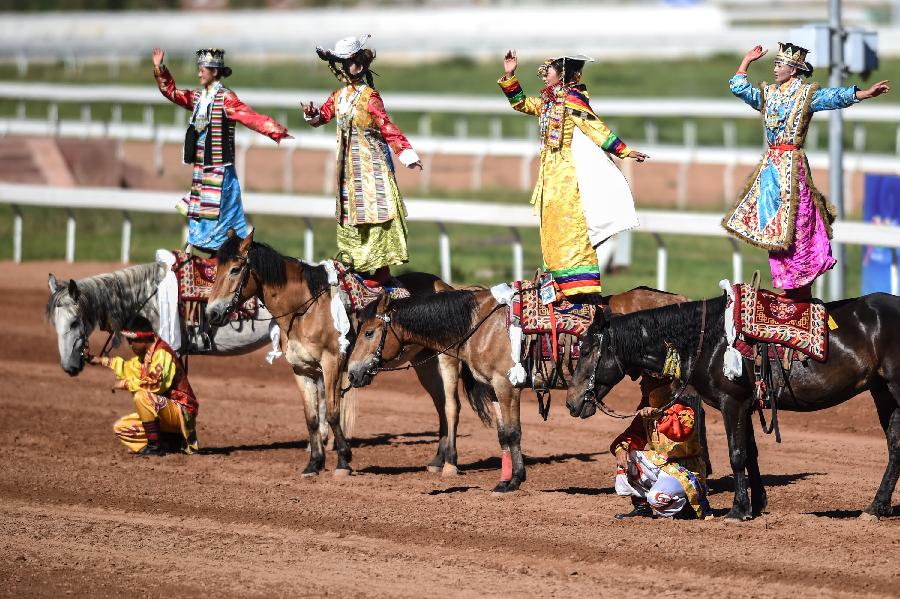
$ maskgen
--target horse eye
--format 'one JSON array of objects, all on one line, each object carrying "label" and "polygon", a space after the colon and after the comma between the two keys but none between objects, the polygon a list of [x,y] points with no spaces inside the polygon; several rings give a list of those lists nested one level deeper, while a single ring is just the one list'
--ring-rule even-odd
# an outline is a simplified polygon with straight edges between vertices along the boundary
[{"label": "horse eye", "polygon": [[374,336],[374,330],[369,330],[364,333],[365,338],[370,339]]},{"label": "horse eye", "polygon": [[70,329],[74,330],[78,328],[78,323],[77,321],[73,321],[70,325]]},{"label": "horse eye", "polygon": [[238,267],[234,267],[229,271],[230,276],[234,276],[238,274],[240,269]]}]

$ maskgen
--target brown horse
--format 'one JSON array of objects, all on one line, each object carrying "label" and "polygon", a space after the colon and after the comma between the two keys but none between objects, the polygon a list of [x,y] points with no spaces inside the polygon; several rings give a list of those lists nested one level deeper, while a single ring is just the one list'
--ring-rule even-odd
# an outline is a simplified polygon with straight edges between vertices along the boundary
[{"label": "brown horse", "polygon": [[[208,303],[207,316],[212,324],[225,322],[230,312],[254,295],[269,309],[282,332],[284,354],[294,371],[296,383],[304,397],[304,408],[309,436],[310,460],[303,473],[304,477],[316,475],[325,467],[325,455],[320,430],[320,399],[325,396],[325,415],[333,432],[337,459],[335,477],[350,474],[351,449],[341,424],[341,400],[340,385],[343,368],[338,336],[331,312],[331,289],[326,268],[281,255],[268,245],[254,242],[252,231],[245,240],[233,235],[219,248],[216,281]],[[436,455],[429,465],[429,470],[451,475],[456,473],[455,439],[459,405],[457,388],[459,363],[448,356],[441,356],[439,360],[429,360],[415,368],[417,377],[434,402],[440,421],[440,439]],[[424,273],[411,273],[397,277],[415,298],[452,288],[435,276]],[[483,420],[490,422],[489,406],[471,403]],[[421,361],[422,347],[404,357]],[[469,395],[470,403],[479,396]]]},{"label": "brown horse", "polygon": [[[526,477],[524,462],[521,450],[520,400],[521,389],[510,382],[508,373],[514,365],[507,328],[504,305],[498,303],[489,290],[457,290],[428,296],[391,300],[383,298],[369,306],[363,313],[356,342],[348,361],[348,371],[351,384],[357,386],[368,385],[384,362],[397,359],[411,346],[422,346],[441,353],[449,353],[469,367],[476,381],[482,384],[494,406],[499,441],[502,453],[501,480],[493,492],[503,493],[517,490]],[[620,314],[686,301],[684,297],[642,288],[610,297],[610,308]]]}]

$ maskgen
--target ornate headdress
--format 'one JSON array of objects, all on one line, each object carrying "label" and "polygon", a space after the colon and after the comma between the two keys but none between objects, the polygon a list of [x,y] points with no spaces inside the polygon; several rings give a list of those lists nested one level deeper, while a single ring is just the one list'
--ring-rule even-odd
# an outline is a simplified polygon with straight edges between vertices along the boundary
[{"label": "ornate headdress", "polygon": [[775,62],[781,63],[807,73],[812,72],[812,66],[806,60],[809,50],[791,43],[779,42],[779,50],[775,58]]},{"label": "ornate headdress", "polygon": [[149,320],[142,316],[134,316],[127,325],[122,328],[120,332],[122,336],[129,340],[151,340],[155,338],[155,333]]},{"label": "ornate headdress", "polygon": [[350,58],[362,49],[367,41],[371,36],[367,34],[360,37],[353,36],[340,39],[335,44],[334,49],[328,49],[316,46],[316,51],[318,55],[322,60],[337,61],[345,60]]},{"label": "ornate headdress", "polygon": [[196,54],[198,66],[210,68],[224,68],[225,64],[224,60],[225,50],[218,48],[206,48],[197,50]]},{"label": "ornate headdress", "polygon": [[[542,63],[538,68],[538,76],[543,78],[552,64],[557,61],[562,61],[563,65],[563,71],[565,71],[566,64],[569,62],[574,66],[576,70],[580,70],[586,62],[594,62],[594,59],[580,54],[575,54],[573,55],[566,55],[557,57],[549,58]],[[564,72],[560,74],[564,77]]]}]

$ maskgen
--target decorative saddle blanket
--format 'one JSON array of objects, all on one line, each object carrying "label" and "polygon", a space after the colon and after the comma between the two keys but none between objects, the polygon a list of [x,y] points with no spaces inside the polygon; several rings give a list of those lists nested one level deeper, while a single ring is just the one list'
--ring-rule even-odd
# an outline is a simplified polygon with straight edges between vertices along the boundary
[{"label": "decorative saddle blanket", "polygon": [[[794,349],[814,359],[824,362],[827,358],[828,344],[828,314],[823,304],[816,302],[794,302],[767,290],[758,290],[747,284],[735,284],[734,289],[736,300],[734,304],[734,322],[738,336],[743,335],[745,342],[759,341],[773,343]],[[736,347],[741,350],[741,344],[736,343]]]},{"label": "decorative saddle blanket", "polygon": [[398,299],[411,296],[409,292],[396,278],[391,278],[390,284],[381,286],[371,286],[366,284],[364,279],[358,274],[353,272],[342,263],[337,261],[333,261],[334,267],[337,272],[340,288],[346,295],[349,301],[351,312],[358,312],[377,299],[382,293],[387,292],[392,299]]},{"label": "decorative saddle blanket", "polygon": [[[217,265],[216,258],[205,258],[194,256],[179,250],[173,250],[176,261],[172,268],[176,275],[178,283],[178,298],[179,308],[182,318],[189,323],[196,322],[199,317],[197,310],[197,305],[207,303],[214,285]],[[232,313],[231,320],[240,320],[257,317],[259,304],[257,297],[252,297],[239,308]]]},{"label": "decorative saddle blanket", "polygon": [[539,285],[532,281],[516,281],[511,284],[516,292],[513,296],[511,305],[507,314],[507,325],[517,322],[524,334],[551,334],[551,333],[572,335],[580,340],[589,327],[595,314],[596,306],[589,304],[576,304],[563,299],[551,304],[544,304],[539,297]]}]

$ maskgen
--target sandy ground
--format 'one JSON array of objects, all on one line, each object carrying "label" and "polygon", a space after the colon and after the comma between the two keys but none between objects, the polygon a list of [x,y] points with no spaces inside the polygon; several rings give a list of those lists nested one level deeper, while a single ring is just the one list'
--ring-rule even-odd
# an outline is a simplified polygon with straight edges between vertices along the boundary
[{"label": "sandy ground", "polygon": [[[783,414],[781,446],[768,436],[760,440],[761,464],[769,493],[769,512],[748,523],[677,521],[614,521],[612,515],[629,507],[612,489],[613,460],[605,448],[623,424],[600,415],[584,422],[569,417],[558,394],[549,422],[541,422],[530,394],[525,399],[523,435],[529,477],[521,492],[498,498],[489,493],[499,475],[497,436],[464,407],[459,441],[461,476],[446,479],[423,471],[436,446],[436,417],[430,402],[408,373],[382,373],[373,388],[360,392],[360,417],[354,445],[353,477],[333,479],[330,470],[313,480],[298,476],[307,459],[302,409],[286,364],[266,365],[260,352],[240,358],[192,358],[191,381],[200,398],[199,434],[203,451],[198,455],[131,459],[111,434],[111,422],[131,409],[129,395],[110,393],[111,372],[93,368],[72,379],[59,369],[55,335],[41,317],[47,297],[46,275],[81,276],[111,269],[103,264],[1,263],[0,268],[0,382],[0,596],[294,596],[312,594],[350,597],[489,596],[583,597],[587,596],[900,597],[900,518],[867,522],[856,518],[874,495],[886,462],[885,442],[867,394],[833,410],[809,415]],[[731,481],[720,417],[710,413],[712,507],[721,515],[731,505]],[[635,400],[636,388],[622,385],[611,401],[623,409]]]}]

